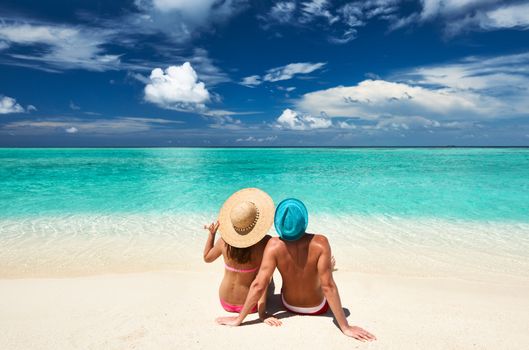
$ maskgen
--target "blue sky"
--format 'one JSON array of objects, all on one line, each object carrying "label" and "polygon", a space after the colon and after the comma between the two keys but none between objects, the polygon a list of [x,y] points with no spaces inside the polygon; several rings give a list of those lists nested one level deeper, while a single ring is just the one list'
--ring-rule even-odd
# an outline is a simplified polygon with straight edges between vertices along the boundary
[{"label": "blue sky", "polygon": [[529,1],[457,0],[402,0],[333,1],[329,0],[272,1],[217,0],[56,1],[0,0],[0,146],[274,146],[465,145],[529,145]]}]

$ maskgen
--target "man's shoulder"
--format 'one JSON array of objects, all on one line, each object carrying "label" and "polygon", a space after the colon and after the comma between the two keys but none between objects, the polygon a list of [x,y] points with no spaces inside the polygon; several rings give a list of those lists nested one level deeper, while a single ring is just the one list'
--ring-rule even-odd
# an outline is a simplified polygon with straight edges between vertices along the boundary
[{"label": "man's shoulder", "polygon": [[266,245],[264,255],[269,257],[272,256],[276,256],[274,257],[281,256],[283,252],[284,254],[284,242],[278,238],[277,237],[273,237],[268,240],[268,241]]},{"label": "man's shoulder", "polygon": [[271,237],[269,240],[267,245],[271,247],[276,247],[283,246],[285,242],[278,237]]},{"label": "man's shoulder", "polygon": [[322,234],[313,234],[313,237],[311,241],[311,245],[317,246],[318,248],[323,249],[327,249],[330,247],[329,242],[326,236]]}]

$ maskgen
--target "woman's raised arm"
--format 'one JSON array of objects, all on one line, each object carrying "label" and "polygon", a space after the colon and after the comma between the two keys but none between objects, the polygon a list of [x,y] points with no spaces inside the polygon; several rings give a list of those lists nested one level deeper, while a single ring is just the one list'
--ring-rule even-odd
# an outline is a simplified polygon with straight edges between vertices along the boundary
[{"label": "woman's raised arm", "polygon": [[222,248],[221,243],[223,242],[222,238],[218,239],[216,243],[214,243],[215,237],[217,231],[219,226],[218,220],[216,223],[212,223],[208,226],[204,224],[204,229],[208,229],[208,237],[205,246],[203,254],[203,258],[206,263],[210,263],[216,260],[222,253]]}]

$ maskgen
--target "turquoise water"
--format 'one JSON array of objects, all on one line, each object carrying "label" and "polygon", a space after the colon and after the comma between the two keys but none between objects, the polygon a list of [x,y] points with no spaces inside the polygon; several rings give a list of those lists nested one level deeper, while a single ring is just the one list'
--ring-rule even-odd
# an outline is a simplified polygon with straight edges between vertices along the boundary
[{"label": "turquoise water", "polygon": [[298,197],[306,203],[311,213],[374,215],[384,215],[408,218],[434,218],[529,222],[529,149],[237,149],[172,149],[0,149],[0,218],[12,218],[76,214],[142,214],[215,213],[230,194],[243,187],[258,187],[270,193],[276,203],[285,197]]}]

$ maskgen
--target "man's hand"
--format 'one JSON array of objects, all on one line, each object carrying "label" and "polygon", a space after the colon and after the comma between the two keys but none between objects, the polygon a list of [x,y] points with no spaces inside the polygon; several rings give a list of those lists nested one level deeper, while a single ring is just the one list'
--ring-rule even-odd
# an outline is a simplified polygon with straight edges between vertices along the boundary
[{"label": "man's hand", "polygon": [[204,229],[207,229],[211,235],[217,234],[216,233],[220,224],[219,221],[214,222],[216,223],[211,223],[209,226],[205,225],[204,224]]},{"label": "man's hand", "polygon": [[262,321],[266,324],[270,326],[281,326],[282,324],[282,322],[278,319],[272,316],[267,318],[266,318]]},{"label": "man's hand", "polygon": [[350,325],[343,327],[345,328],[341,331],[347,336],[352,337],[363,342],[376,340],[376,337],[372,334],[360,327],[354,326],[348,326]]},{"label": "man's hand", "polygon": [[270,326],[281,326],[282,324],[282,322],[278,319],[274,317],[274,316],[267,313],[263,314],[265,315],[259,315],[260,320],[266,324]]},{"label": "man's hand", "polygon": [[239,326],[241,323],[238,316],[229,316],[225,317],[220,317],[216,318],[216,322],[220,325],[233,326],[231,327]]}]

